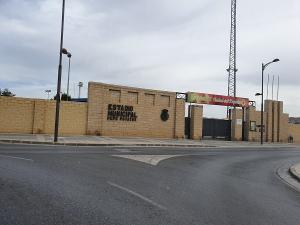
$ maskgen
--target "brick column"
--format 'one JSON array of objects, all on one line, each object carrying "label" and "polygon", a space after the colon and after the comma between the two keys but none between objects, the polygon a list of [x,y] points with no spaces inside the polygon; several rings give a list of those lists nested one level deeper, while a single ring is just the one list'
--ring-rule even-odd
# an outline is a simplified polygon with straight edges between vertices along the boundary
[{"label": "brick column", "polygon": [[175,107],[175,118],[174,125],[175,123],[174,132],[174,138],[183,139],[185,134],[185,100],[183,99],[176,99],[175,102],[176,106]]},{"label": "brick column", "polygon": [[247,108],[246,107],[245,114],[245,137],[247,141],[251,141],[252,136],[250,139],[250,117],[251,119],[250,114],[252,110],[253,112],[254,108],[255,107],[251,106]]},{"label": "brick column", "polygon": [[272,138],[272,142],[277,142],[278,132],[278,115],[279,117],[278,112],[278,102],[274,101],[273,102],[273,110],[272,108],[273,115],[273,119],[272,123],[273,125]]},{"label": "brick column", "polygon": [[273,135],[273,119],[274,121],[273,112],[273,101],[271,100],[265,100],[264,106],[264,111],[266,114],[266,120],[265,122],[266,126],[265,130],[266,132],[266,136],[265,141],[268,142],[272,141]]},{"label": "brick column", "polygon": [[202,135],[203,117],[203,106],[191,105],[190,107],[189,105],[190,115],[190,135],[191,139],[196,140],[200,140],[202,139]]},{"label": "brick column", "polygon": [[87,134],[94,135],[101,135],[102,129],[102,125],[104,109],[102,108],[104,107],[103,103],[103,99],[107,97],[108,96],[104,96],[103,91],[103,87],[100,85],[90,82],[88,88],[88,105],[87,130]]},{"label": "brick column", "polygon": [[241,141],[242,139],[242,124],[243,120],[242,118],[243,114],[242,109],[232,109],[231,113],[232,113],[231,130],[231,139],[234,141]]},{"label": "brick column", "polygon": [[281,101],[277,101],[277,111],[278,117],[277,122],[278,126],[277,133],[277,140],[275,141],[279,142],[283,139],[281,137],[284,132],[283,120],[284,122],[285,120],[283,113],[283,102]]}]

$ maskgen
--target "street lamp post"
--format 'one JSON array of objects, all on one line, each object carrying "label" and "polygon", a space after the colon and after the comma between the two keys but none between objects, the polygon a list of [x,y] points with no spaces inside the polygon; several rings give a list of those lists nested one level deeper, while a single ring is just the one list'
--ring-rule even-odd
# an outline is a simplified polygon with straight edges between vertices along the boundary
[{"label": "street lamp post", "polygon": [[47,100],[49,100],[49,98],[51,91],[52,90],[48,89],[44,91],[47,93]]},{"label": "street lamp post", "polygon": [[70,64],[71,58],[72,56],[70,52],[68,52],[67,56],[69,59],[68,73],[67,88],[67,102],[69,99],[69,86],[70,72]]},{"label": "street lamp post", "polygon": [[78,85],[79,89],[79,93],[78,97],[80,100],[81,89],[83,86],[83,82],[79,82]]},{"label": "street lamp post", "polygon": [[60,44],[60,48],[58,72],[57,90],[56,97],[56,106],[55,121],[54,138],[54,142],[57,142],[58,138],[59,119],[60,101],[61,82],[62,64],[63,45],[63,40],[64,24],[64,20],[65,4],[65,0],[62,0],[62,10],[61,29],[61,33]]},{"label": "street lamp post", "polygon": [[272,61],[266,64],[262,63],[262,82],[261,93],[256,93],[256,96],[261,96],[261,124],[260,128],[261,140],[261,145],[263,145],[263,140],[264,124],[263,126],[264,121],[263,117],[264,101],[263,103],[264,99],[263,95],[264,89],[264,71],[267,67],[268,66],[273,63],[278,62],[281,60],[277,59],[277,58]]}]

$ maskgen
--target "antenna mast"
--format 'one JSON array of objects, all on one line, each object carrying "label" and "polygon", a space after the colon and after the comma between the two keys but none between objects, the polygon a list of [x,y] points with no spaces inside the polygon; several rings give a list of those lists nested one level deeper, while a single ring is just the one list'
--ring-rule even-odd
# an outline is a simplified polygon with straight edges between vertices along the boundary
[{"label": "antenna mast", "polygon": [[[231,24],[230,43],[230,47],[229,64],[229,68],[227,69],[228,75],[228,96],[235,97],[236,97],[236,72],[238,71],[236,67],[236,0],[231,0]],[[227,111],[228,117],[229,115],[229,109],[228,107]]]}]

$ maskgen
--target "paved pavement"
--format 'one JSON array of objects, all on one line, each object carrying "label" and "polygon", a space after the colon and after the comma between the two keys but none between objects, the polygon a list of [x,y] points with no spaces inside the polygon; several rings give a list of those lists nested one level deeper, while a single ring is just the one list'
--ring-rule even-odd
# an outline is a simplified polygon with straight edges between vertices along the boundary
[{"label": "paved pavement", "polygon": [[[195,147],[238,147],[236,148],[245,147],[260,147],[260,143],[256,142],[236,142],[217,140],[200,140],[202,141],[184,139],[186,140],[166,139],[140,138],[136,137],[115,137],[93,136],[66,136],[64,137],[59,137],[58,144],[63,145],[72,145],[83,146],[87,145],[102,146],[160,146]],[[41,144],[53,144],[53,136],[49,135],[42,135],[20,134],[0,134],[0,142],[18,143]],[[264,147],[276,148],[287,147],[298,147],[294,144],[270,143],[265,143]]]},{"label": "paved pavement", "polygon": [[[115,137],[93,136],[65,136],[63,137],[59,137],[58,144],[65,145],[77,145],[82,146],[86,145],[103,146],[175,146],[182,146],[201,147],[206,145],[199,141],[185,140],[163,139],[157,139],[132,137]],[[53,135],[34,135],[26,134],[28,135],[20,134],[0,134],[0,142],[20,143],[39,144],[53,144]]]},{"label": "paved pavement", "polygon": [[210,225],[250,225],[254,224],[291,225],[299,224],[300,216],[300,194],[285,183],[277,176],[276,171],[283,165],[291,165],[300,161],[300,148],[257,149],[249,148],[187,148],[115,147],[96,147],[56,146],[0,144],[0,225],[61,224],[100,224],[111,225],[160,224],[197,225],[201,224]]}]

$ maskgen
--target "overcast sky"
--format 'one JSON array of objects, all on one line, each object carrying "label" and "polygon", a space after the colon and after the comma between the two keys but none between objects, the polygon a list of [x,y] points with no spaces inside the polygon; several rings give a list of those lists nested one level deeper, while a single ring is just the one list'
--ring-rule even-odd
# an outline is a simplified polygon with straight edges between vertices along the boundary
[{"label": "overcast sky", "polygon": [[[229,60],[230,0],[66,0],[66,8],[64,46],[72,53],[71,66],[71,95],[76,97],[79,93],[76,84],[80,81],[84,82],[83,96],[86,96],[88,81],[94,81],[147,88],[184,92],[192,91],[227,95],[227,71]],[[281,76],[280,99],[284,101],[284,110],[292,116],[300,116],[300,0],[238,0],[237,47],[237,95],[261,103],[254,94],[260,91],[261,63],[280,58],[280,62],[272,65],[266,70],[266,74]],[[0,88],[8,88],[19,96],[46,98],[45,89],[52,89],[53,96],[56,88],[61,18],[61,0],[0,0]],[[224,107],[206,107],[205,114],[223,116]],[[67,57],[63,57],[62,91],[66,91],[67,69]]]}]

